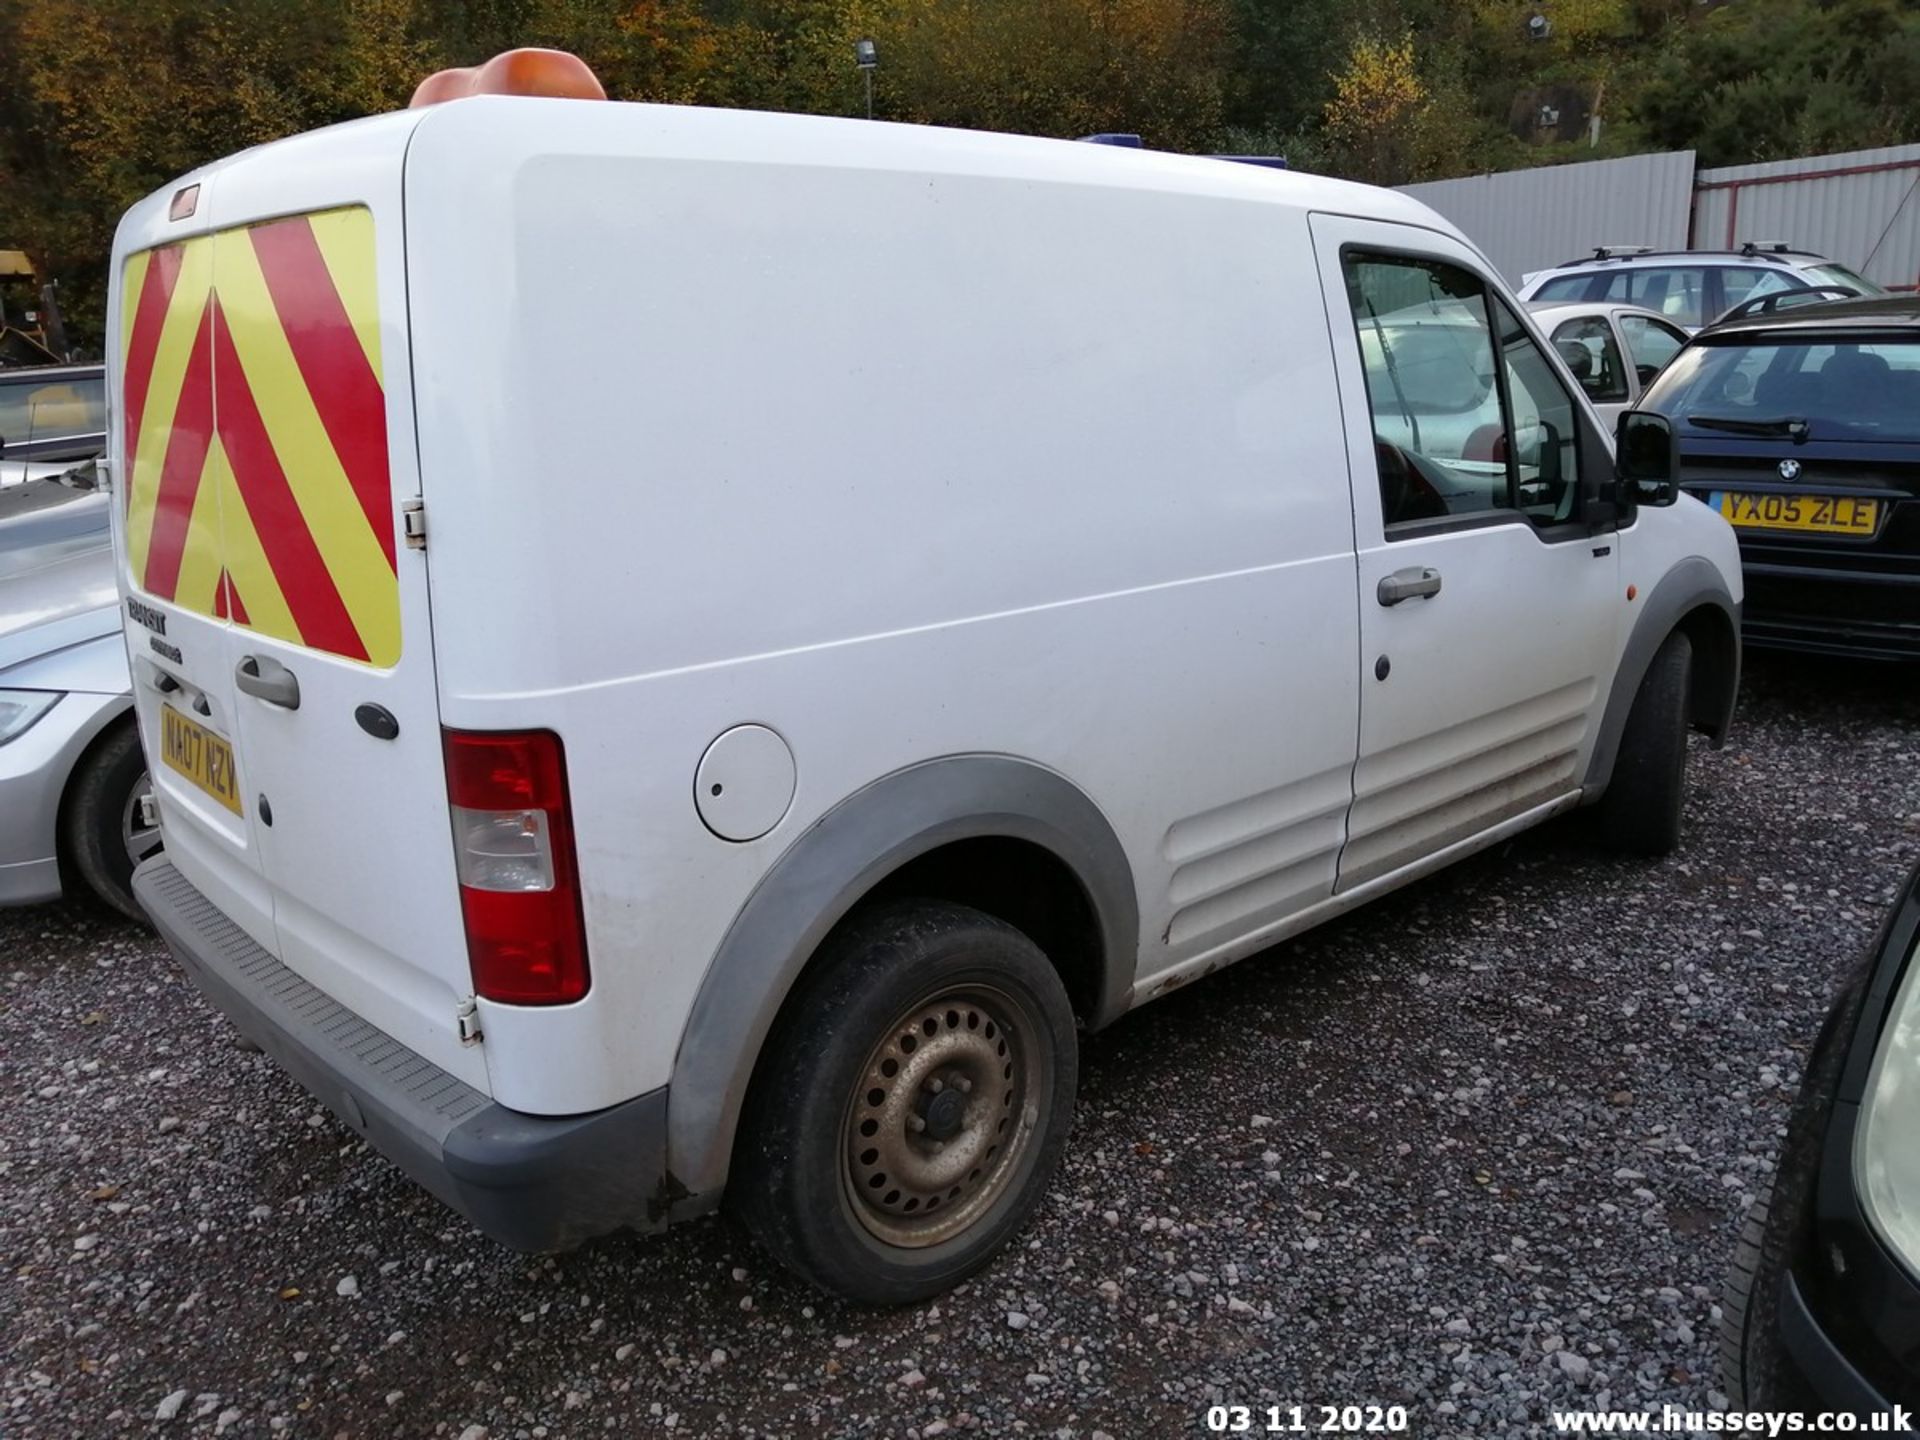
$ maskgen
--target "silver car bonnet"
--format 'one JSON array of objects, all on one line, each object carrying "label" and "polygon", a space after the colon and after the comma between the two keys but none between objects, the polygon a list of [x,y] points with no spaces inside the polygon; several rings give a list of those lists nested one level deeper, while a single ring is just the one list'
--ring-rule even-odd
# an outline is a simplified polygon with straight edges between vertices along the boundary
[{"label": "silver car bonnet", "polygon": [[109,526],[109,495],[74,491],[40,480],[0,492],[0,682],[10,668],[58,650],[117,632],[119,625]]}]

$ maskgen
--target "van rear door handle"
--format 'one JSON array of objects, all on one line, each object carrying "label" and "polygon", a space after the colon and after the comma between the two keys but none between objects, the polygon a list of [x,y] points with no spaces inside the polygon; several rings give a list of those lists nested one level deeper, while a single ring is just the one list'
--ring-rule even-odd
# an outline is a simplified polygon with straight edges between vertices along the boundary
[{"label": "van rear door handle", "polygon": [[300,693],[297,678],[287,667],[270,658],[246,655],[237,663],[235,673],[236,684],[241,691],[271,704],[291,710],[299,709]]},{"label": "van rear door handle", "polygon": [[1377,588],[1377,598],[1380,605],[1387,607],[1395,606],[1408,599],[1433,597],[1442,589],[1442,579],[1438,570],[1430,567],[1413,567],[1400,570],[1382,577]]}]

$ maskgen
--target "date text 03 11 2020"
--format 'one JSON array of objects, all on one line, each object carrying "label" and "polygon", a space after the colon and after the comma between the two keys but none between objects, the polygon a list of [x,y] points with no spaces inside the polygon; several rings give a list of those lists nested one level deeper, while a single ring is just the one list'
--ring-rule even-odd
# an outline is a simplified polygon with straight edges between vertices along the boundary
[{"label": "date text 03 11 2020", "polygon": [[1410,1425],[1405,1406],[1349,1405],[1279,1406],[1258,1407],[1218,1405],[1208,1408],[1205,1417],[1206,1428],[1213,1433],[1364,1435],[1405,1433]]}]

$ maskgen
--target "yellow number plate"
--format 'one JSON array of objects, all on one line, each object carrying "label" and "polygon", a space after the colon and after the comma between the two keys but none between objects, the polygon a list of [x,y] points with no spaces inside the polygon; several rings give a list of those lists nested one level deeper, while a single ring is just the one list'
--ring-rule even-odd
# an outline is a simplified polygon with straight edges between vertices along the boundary
[{"label": "yellow number plate", "polygon": [[233,753],[226,740],[163,704],[160,711],[162,738],[162,757],[165,763],[235,814],[242,813]]},{"label": "yellow number plate", "polygon": [[1716,496],[1717,508],[1735,527],[1865,536],[1873,535],[1878,521],[1879,501],[1840,496],[1719,492]]}]

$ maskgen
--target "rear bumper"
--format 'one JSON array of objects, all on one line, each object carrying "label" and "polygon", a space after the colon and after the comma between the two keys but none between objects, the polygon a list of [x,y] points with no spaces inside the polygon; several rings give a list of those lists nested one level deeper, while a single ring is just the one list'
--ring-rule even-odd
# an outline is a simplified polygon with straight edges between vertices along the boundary
[{"label": "rear bumper", "polygon": [[1920,659],[1920,566],[1908,571],[1867,572],[1748,561],[1745,566],[1746,596],[1743,638],[1750,645],[1887,659]]},{"label": "rear bumper", "polygon": [[507,1109],[393,1040],[292,972],[245,934],[161,856],[139,867],[132,887],[162,936],[209,1000],[332,1112],[421,1185],[502,1245],[524,1251],[555,1251],[614,1229],[662,1229],[671,1190],[665,1168],[666,1088],[592,1114],[562,1118],[533,1117]]}]

